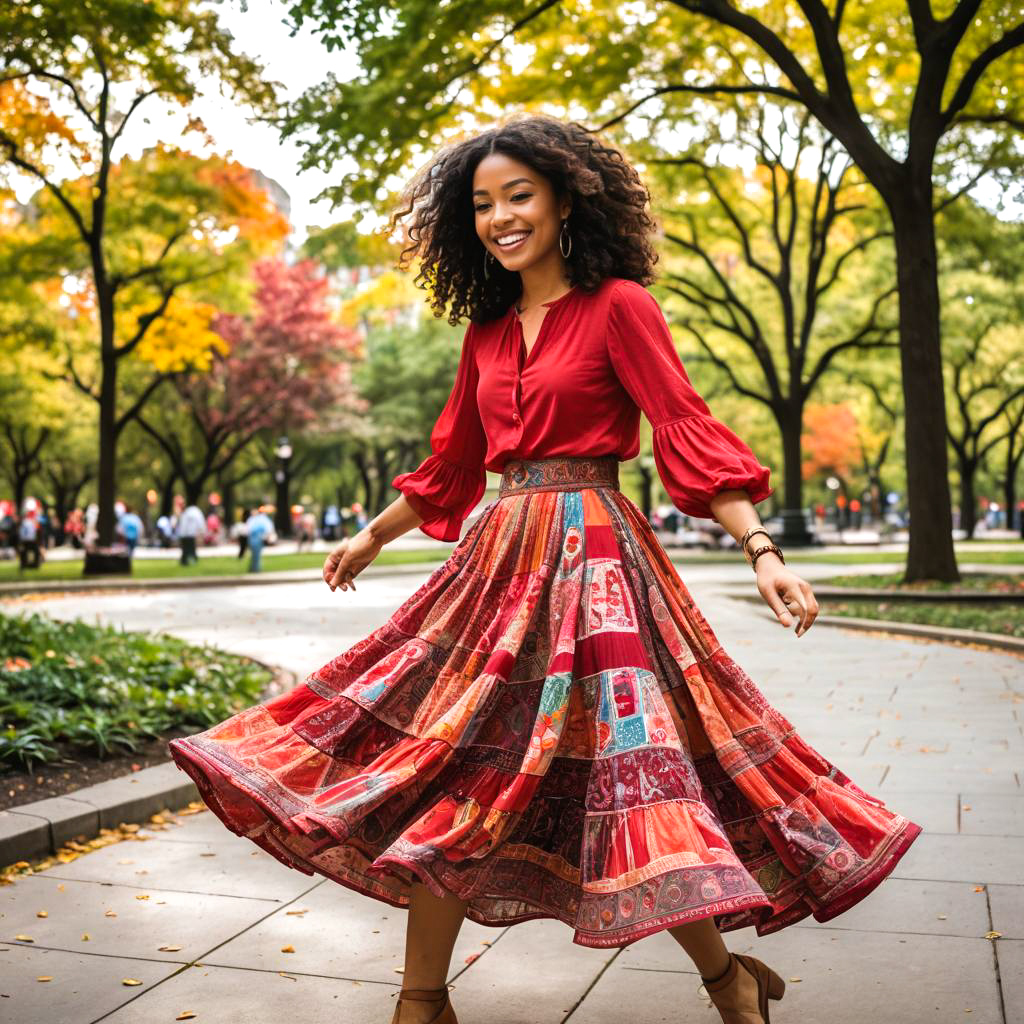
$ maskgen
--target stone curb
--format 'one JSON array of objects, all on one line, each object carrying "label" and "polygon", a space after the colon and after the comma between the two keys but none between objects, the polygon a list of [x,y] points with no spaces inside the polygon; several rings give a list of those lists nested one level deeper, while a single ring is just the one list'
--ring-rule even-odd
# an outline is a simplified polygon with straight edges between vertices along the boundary
[{"label": "stone curb", "polygon": [[[829,625],[859,630],[909,636],[949,643],[960,643],[988,646],[1024,655],[1024,639],[996,634],[953,627],[944,627],[842,616],[832,616],[819,614],[813,625]],[[747,602],[764,602],[760,595],[755,596],[725,592],[725,597]],[[773,612],[761,610],[762,617],[777,620]]]},{"label": "stone curb", "polygon": [[166,809],[176,809],[200,798],[195,783],[170,760],[120,778],[112,779],[77,790],[67,795],[47,798],[0,812],[0,866],[8,866],[18,861],[54,855],[69,840],[87,841],[97,836],[101,829],[144,822],[152,815]]}]

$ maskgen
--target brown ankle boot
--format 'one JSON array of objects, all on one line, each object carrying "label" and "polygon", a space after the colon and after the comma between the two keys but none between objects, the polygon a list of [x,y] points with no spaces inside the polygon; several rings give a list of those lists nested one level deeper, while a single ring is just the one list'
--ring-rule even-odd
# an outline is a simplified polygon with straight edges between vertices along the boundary
[{"label": "brown ankle boot", "polygon": [[724,1024],[770,1024],[768,999],[782,999],[785,988],[784,980],[758,959],[747,955],[730,953],[730,963],[724,975],[715,981],[708,981],[702,977],[705,989],[714,1004],[719,1011]]},{"label": "brown ankle boot", "polygon": [[456,1017],[449,998],[447,987],[432,990],[418,989],[403,989],[398,994],[398,1002],[391,1024],[402,1024],[402,1004],[405,1000],[432,1001],[439,1003],[440,1007],[436,1015],[430,1018],[429,1024],[458,1024]]}]

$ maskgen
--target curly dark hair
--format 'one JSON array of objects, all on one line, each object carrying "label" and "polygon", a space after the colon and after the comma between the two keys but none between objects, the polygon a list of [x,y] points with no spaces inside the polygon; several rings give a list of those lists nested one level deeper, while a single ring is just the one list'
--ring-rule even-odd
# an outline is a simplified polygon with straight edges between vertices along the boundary
[{"label": "curly dark hair", "polygon": [[478,324],[502,315],[521,294],[520,276],[494,261],[486,279],[483,270],[485,249],[476,232],[471,183],[478,163],[489,154],[499,152],[524,163],[548,179],[558,199],[569,196],[573,205],[567,221],[573,244],[566,262],[570,283],[591,294],[609,276],[626,278],[646,286],[655,280],[653,267],[658,257],[649,237],[657,225],[645,209],[651,197],[635,169],[619,150],[607,144],[579,123],[563,121],[545,114],[517,114],[481,134],[445,147],[417,172],[400,197],[402,207],[390,216],[389,233],[411,213],[411,223],[403,226],[403,237],[409,243],[401,252],[397,266],[404,271],[417,256],[421,266],[413,282],[431,291],[430,304],[435,316],[441,317],[450,304],[448,322],[456,326],[465,315]]}]

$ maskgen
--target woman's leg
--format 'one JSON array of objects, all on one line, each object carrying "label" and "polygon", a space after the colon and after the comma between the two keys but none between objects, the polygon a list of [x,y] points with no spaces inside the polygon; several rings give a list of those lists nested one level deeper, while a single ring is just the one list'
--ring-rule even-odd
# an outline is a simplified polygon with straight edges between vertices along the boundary
[{"label": "woman's leg", "polygon": [[[411,900],[408,912],[404,969],[402,979],[402,990],[440,990],[445,988],[454,945],[465,916],[466,903],[452,896],[437,898],[422,883],[414,882],[411,887]],[[402,1024],[417,1024],[433,1020],[444,1005],[446,995],[441,991],[436,999],[405,999],[398,1005],[393,1019]]]},{"label": "woman's leg", "polygon": [[723,974],[730,965],[730,957],[721,935],[714,923],[714,919],[710,917],[667,929],[672,936],[682,947],[694,963],[703,978],[711,980]]},{"label": "woman's leg", "polygon": [[445,987],[454,945],[465,917],[467,903],[451,895],[438,899],[423,883],[413,882],[411,888],[411,900],[408,912],[403,987],[411,989],[439,989]]}]

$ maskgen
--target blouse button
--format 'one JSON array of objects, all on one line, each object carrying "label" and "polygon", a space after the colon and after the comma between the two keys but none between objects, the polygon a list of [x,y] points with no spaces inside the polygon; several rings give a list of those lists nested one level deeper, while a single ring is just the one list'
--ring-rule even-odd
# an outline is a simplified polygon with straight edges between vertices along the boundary
[{"label": "blouse button", "polygon": [[515,425],[517,426],[521,424],[521,419],[518,413],[514,413],[512,418]]}]

